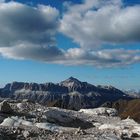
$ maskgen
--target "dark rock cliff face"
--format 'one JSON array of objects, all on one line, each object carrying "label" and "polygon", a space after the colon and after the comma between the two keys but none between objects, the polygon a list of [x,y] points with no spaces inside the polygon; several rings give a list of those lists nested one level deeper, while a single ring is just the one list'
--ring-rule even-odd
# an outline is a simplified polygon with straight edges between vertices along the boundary
[{"label": "dark rock cliff face", "polygon": [[75,78],[71,77],[70,78],[57,84],[51,83],[40,84],[34,83],[14,82],[10,84],[7,84],[4,88],[0,89],[0,96],[5,98],[6,97],[14,99],[26,99],[50,106],[54,106],[71,109],[77,110],[81,108],[90,108],[97,107],[104,103],[104,102],[111,101],[115,101],[119,99],[132,99],[128,95],[117,89],[111,86],[95,86],[86,82],[82,82]]}]

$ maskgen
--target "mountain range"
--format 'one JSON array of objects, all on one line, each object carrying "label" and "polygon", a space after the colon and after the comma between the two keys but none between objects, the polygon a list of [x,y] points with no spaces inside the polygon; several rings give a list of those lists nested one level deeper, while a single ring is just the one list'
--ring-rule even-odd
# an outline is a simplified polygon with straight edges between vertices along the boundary
[{"label": "mountain range", "polygon": [[127,90],[122,91],[130,96],[137,98],[140,98],[140,90],[130,89],[128,90]]},{"label": "mountain range", "polygon": [[70,109],[78,110],[82,108],[89,108],[98,107],[108,101],[114,102],[115,101],[120,100],[118,99],[129,100],[135,97],[133,97],[118,89],[112,86],[102,86],[100,85],[96,86],[86,82],[82,82],[77,79],[73,77],[71,77],[59,83],[50,83],[52,82],[41,84],[34,83],[16,82],[10,83],[5,85],[5,87],[0,89],[0,97],[3,98],[7,98],[19,100],[25,99],[42,104],[49,106],[54,106],[63,108]]}]

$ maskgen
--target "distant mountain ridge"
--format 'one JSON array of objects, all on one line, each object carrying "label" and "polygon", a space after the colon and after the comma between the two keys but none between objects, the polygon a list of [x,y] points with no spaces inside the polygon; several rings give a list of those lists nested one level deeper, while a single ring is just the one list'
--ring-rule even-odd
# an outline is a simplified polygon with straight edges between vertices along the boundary
[{"label": "distant mountain ridge", "polygon": [[86,108],[97,107],[107,101],[115,101],[119,99],[129,99],[133,98],[126,94],[122,91],[114,87],[110,86],[97,86],[90,84],[86,82],[82,82],[77,79],[73,77],[71,77],[59,83],[50,83],[41,84],[33,83],[15,82],[7,84],[5,87],[0,89],[0,96],[5,98],[20,99],[28,99],[42,104],[46,104],[49,106],[55,106],[64,108],[73,109],[77,110],[81,108]]},{"label": "distant mountain ridge", "polygon": [[140,98],[140,90],[137,90],[131,89],[129,90],[124,90],[123,92],[129,95],[130,96],[137,98]]}]

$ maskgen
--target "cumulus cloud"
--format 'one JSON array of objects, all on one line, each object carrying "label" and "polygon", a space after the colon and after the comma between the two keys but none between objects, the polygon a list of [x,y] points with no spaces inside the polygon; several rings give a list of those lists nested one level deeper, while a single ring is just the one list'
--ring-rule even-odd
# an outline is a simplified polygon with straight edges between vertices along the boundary
[{"label": "cumulus cloud", "polygon": [[66,65],[85,65],[94,66],[100,68],[107,67],[105,68],[122,67],[127,66],[131,64],[139,63],[140,61],[140,50],[135,50],[115,49],[106,49],[97,51],[81,49],[82,48],[72,48],[65,51],[56,47],[47,47],[43,48],[36,46],[28,47],[27,43],[26,45],[17,46],[9,48],[0,48],[0,51],[4,57],[6,57],[16,59],[30,59],[39,61],[43,61],[49,63],[61,64]]},{"label": "cumulus cloud", "polygon": [[103,44],[114,44],[123,43],[136,42],[140,42],[140,13],[140,5],[128,6],[124,6],[121,0],[85,0],[83,4],[71,5],[67,5],[67,11],[64,15],[62,20],[61,21],[61,25],[60,32],[61,32],[71,38],[82,47],[85,48],[90,48],[94,49],[95,47],[99,47]]},{"label": "cumulus cloud", "polygon": [[55,59],[56,59],[63,53],[60,48],[55,47],[56,45],[55,35],[57,31],[57,29],[59,25],[58,16],[59,18],[59,11],[56,9],[49,6],[41,5],[39,5],[36,7],[27,6],[27,5],[11,1],[13,2],[4,3],[0,3],[0,52],[2,56],[10,58],[19,59],[30,59],[42,61],[49,61]]},{"label": "cumulus cloud", "polygon": [[[0,2],[0,53],[3,57],[15,59],[22,59],[20,60],[28,59],[50,63],[69,65],[89,65],[99,67],[121,67],[126,66],[140,62],[140,50],[136,50],[116,49],[104,49],[100,48],[95,50],[94,48],[97,48],[104,43],[111,44],[134,42],[140,42],[140,30],[139,32],[140,24],[140,17],[138,13],[140,12],[140,7],[138,6],[123,7],[121,0],[85,0],[84,4],[78,4],[70,6],[69,4],[66,4],[68,9],[60,21],[60,16],[58,10],[49,6],[43,5],[39,5],[35,7],[29,6],[16,2]],[[64,50],[57,46],[57,43],[55,38],[57,31],[58,31],[72,38],[76,42],[80,44],[80,48],[69,48],[68,50]]]},{"label": "cumulus cloud", "polygon": [[112,68],[113,67],[121,67],[128,66],[128,65],[140,62],[140,50],[134,50],[116,49],[106,49],[97,51],[93,51],[91,50],[85,51],[85,49],[77,48],[73,48],[75,49],[69,49],[66,54],[67,61],[66,64],[75,65],[90,65],[103,68],[104,67]]},{"label": "cumulus cloud", "polygon": [[62,59],[63,53],[64,52],[60,49],[56,47],[49,47],[32,44],[19,44],[21,45],[17,44],[19,45],[13,47],[7,48],[9,47],[0,48],[0,51],[2,55],[3,56],[8,58],[17,59],[25,60],[26,59],[30,60],[30,59],[39,61],[50,62],[54,62],[52,61]]},{"label": "cumulus cloud", "polygon": [[54,8],[52,8],[48,6],[44,6],[40,5],[37,7],[30,7],[26,5],[15,2],[11,2],[7,3],[0,3],[0,47],[12,47],[16,45],[19,45],[23,43],[37,44],[41,45],[52,46],[56,44],[54,36],[56,32],[56,28],[58,27],[58,23],[57,18],[59,14],[59,12]]}]

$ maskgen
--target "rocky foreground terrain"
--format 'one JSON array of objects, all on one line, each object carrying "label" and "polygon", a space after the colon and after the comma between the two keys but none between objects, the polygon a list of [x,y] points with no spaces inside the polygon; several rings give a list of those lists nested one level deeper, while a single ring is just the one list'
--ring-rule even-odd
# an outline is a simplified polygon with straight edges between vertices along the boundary
[{"label": "rocky foreground terrain", "polygon": [[13,100],[8,101],[4,100],[0,104],[0,139],[3,140],[60,140],[122,140],[140,140],[140,124],[129,118],[122,120],[118,117],[118,113],[116,109],[111,108],[103,107],[92,109],[80,109],[79,111],[75,111],[57,108],[58,107],[47,107],[44,105],[39,105],[41,104],[31,102],[27,100],[23,100],[20,102]]},{"label": "rocky foreground terrain", "polygon": [[123,119],[128,117],[129,116],[132,118],[136,121],[140,123],[140,99],[138,98],[139,99],[127,100],[120,100],[113,102],[107,102],[102,105],[104,107],[114,108],[118,111],[118,115]]}]

